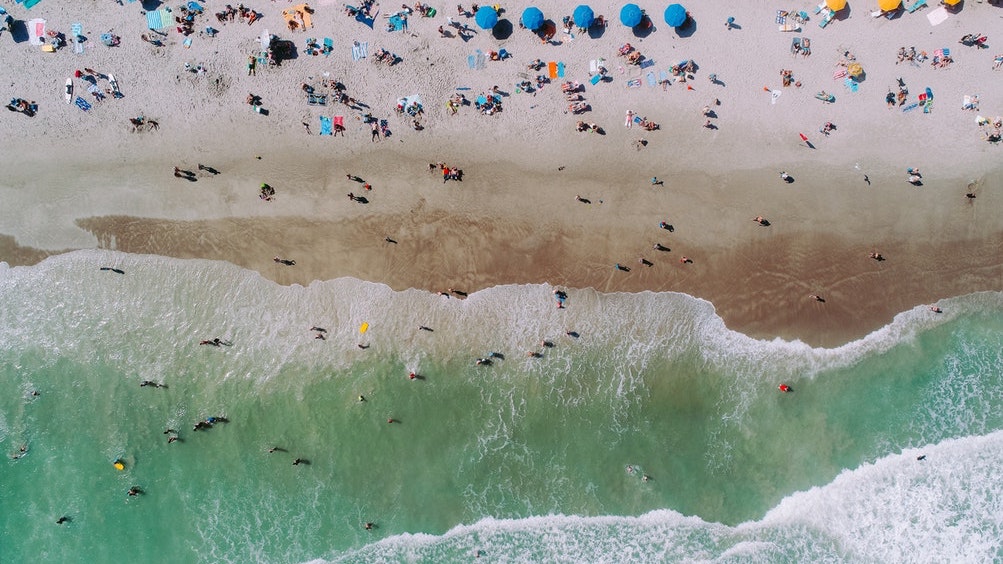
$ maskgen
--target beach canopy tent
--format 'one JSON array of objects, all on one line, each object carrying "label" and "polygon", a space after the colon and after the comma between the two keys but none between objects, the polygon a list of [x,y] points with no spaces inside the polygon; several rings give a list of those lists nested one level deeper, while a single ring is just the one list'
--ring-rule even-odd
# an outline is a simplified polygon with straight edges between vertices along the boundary
[{"label": "beach canopy tent", "polygon": [[664,13],[664,17],[666,24],[672,27],[681,27],[685,22],[687,18],[685,7],[677,3],[676,4],[672,4],[667,7]]},{"label": "beach canopy tent", "polygon": [[878,6],[881,11],[890,11],[895,10],[899,8],[901,4],[901,0],[878,0]]},{"label": "beach canopy tent", "polygon": [[573,20],[576,26],[587,29],[591,26],[595,19],[593,10],[588,5],[578,5],[573,12]]},{"label": "beach canopy tent", "polygon": [[529,30],[534,31],[540,28],[544,21],[544,16],[541,10],[535,6],[531,6],[524,10],[521,17],[521,23]]},{"label": "beach canopy tent", "polygon": [[639,6],[633,3],[624,5],[620,12],[620,20],[623,25],[632,28],[638,25],[641,21],[643,17],[643,14]]},{"label": "beach canopy tent", "polygon": [[826,0],[826,6],[831,10],[835,12],[841,10],[846,7],[846,0]]},{"label": "beach canopy tent", "polygon": [[489,30],[494,28],[498,21],[498,15],[495,9],[489,6],[481,6],[475,14],[475,21],[479,27],[485,30]]}]

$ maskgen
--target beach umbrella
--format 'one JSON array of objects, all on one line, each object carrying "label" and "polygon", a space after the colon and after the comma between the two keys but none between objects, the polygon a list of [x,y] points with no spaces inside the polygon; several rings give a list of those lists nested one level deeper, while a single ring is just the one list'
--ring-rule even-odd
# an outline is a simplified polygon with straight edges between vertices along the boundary
[{"label": "beach umbrella", "polygon": [[521,19],[522,24],[529,30],[534,31],[538,29],[544,22],[544,16],[541,10],[536,7],[532,6],[525,9],[522,14]]},{"label": "beach umbrella", "polygon": [[620,20],[623,25],[633,28],[641,22],[643,15],[639,6],[631,3],[623,6],[620,13]]},{"label": "beach umbrella", "polygon": [[954,6],[960,3],[961,0],[943,0],[945,5]]},{"label": "beach umbrella", "polygon": [[497,24],[498,18],[497,12],[491,6],[481,6],[475,14],[475,20],[478,26],[485,30],[490,30]]},{"label": "beach umbrella", "polygon": [[576,26],[587,29],[591,26],[594,21],[594,12],[588,5],[578,5],[573,12],[573,20]]},{"label": "beach umbrella", "polygon": [[678,4],[672,4],[667,7],[664,13],[664,17],[666,24],[672,27],[679,27],[684,24],[687,18],[685,7],[677,3]]},{"label": "beach umbrella", "polygon": [[846,0],[826,0],[826,6],[831,10],[835,12],[843,9],[846,5]]},{"label": "beach umbrella", "polygon": [[901,4],[901,0],[878,0],[879,9],[883,11],[891,11],[897,9]]}]

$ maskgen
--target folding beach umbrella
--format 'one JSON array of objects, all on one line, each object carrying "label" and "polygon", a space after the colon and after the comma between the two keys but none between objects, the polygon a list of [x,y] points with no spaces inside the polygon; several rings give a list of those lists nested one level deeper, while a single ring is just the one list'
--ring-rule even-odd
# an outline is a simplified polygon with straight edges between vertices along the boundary
[{"label": "folding beach umbrella", "polygon": [[498,23],[498,14],[491,6],[481,6],[475,14],[475,21],[479,27],[485,30],[490,30]]},{"label": "folding beach umbrella", "polygon": [[835,12],[843,9],[846,5],[846,0],[826,0],[826,6],[831,10]]},{"label": "folding beach umbrella", "polygon": [[958,4],[962,1],[960,0],[943,0],[945,5],[953,6]]},{"label": "folding beach umbrella", "polygon": [[685,8],[678,3],[669,5],[665,10],[664,17],[666,24],[672,27],[679,27],[684,24],[687,18]]},{"label": "folding beach umbrella", "polygon": [[525,9],[522,14],[521,19],[522,24],[529,30],[534,31],[538,29],[544,23],[544,16],[541,10],[536,7],[532,6]]},{"label": "folding beach umbrella", "polygon": [[622,24],[632,28],[636,26],[641,22],[643,15],[639,6],[631,3],[623,6],[620,13],[620,19]]},{"label": "folding beach umbrella", "polygon": [[883,11],[891,11],[897,9],[901,4],[901,0],[878,0],[879,9]]},{"label": "folding beach umbrella", "polygon": [[578,5],[573,12],[573,20],[576,26],[588,29],[594,21],[594,12],[588,5]]}]

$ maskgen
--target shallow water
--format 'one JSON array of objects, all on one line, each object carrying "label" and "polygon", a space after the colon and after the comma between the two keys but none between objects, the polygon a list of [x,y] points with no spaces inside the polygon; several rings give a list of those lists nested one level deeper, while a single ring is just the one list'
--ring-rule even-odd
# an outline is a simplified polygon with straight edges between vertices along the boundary
[{"label": "shallow water", "polygon": [[[0,448],[21,458],[0,463],[0,523],[6,560],[101,561],[116,558],[215,562],[386,561],[467,561],[479,551],[491,561],[840,560],[989,560],[1002,557],[999,470],[1003,351],[1003,294],[983,293],[945,300],[940,316],[922,307],[901,314],[884,329],[839,349],[813,349],[799,342],[757,341],[727,330],[708,303],[680,294],[607,294],[571,289],[566,309],[556,309],[551,286],[499,286],[460,300],[347,279],[284,288],[228,264],[79,250],[27,268],[0,269]],[[192,425],[211,415],[230,420],[194,433]],[[504,354],[489,367],[473,363],[493,351]],[[178,430],[182,440],[168,445],[166,428]],[[315,340],[312,325],[327,328],[326,340]],[[216,336],[231,346],[198,346]],[[121,275],[97,269],[108,264],[126,271]],[[140,387],[145,379],[168,387]],[[134,484],[146,493],[126,496]]]}]

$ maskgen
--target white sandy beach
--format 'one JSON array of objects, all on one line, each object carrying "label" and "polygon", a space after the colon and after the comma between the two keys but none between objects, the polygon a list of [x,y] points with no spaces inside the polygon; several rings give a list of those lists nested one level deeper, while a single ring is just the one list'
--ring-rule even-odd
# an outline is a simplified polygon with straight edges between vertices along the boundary
[{"label": "white sandy beach", "polygon": [[[285,284],[348,276],[404,287],[477,289],[497,284],[539,282],[612,291],[681,291],[711,300],[731,327],[759,336],[798,337],[813,343],[834,344],[873,330],[904,309],[952,295],[1003,288],[1000,145],[987,143],[975,117],[1003,115],[1003,71],[994,70],[995,41],[1003,41],[1003,8],[970,0],[936,27],[928,19],[935,5],[894,19],[871,17],[877,3],[852,1],[822,30],[811,5],[789,6],[811,14],[801,32],[779,33],[772,2],[686,4],[695,23],[682,37],[662,21],[663,3],[640,2],[655,24],[644,38],[619,23],[620,4],[591,4],[611,22],[601,34],[558,34],[550,45],[516,24],[528,2],[506,2],[501,18],[512,23],[511,35],[500,40],[443,4],[434,19],[411,15],[407,32],[384,30],[392,5],[381,5],[373,30],[345,15],[338,2],[311,3],[313,28],[289,33],[280,13],[294,4],[256,0],[245,4],[264,15],[256,23],[218,23],[213,15],[227,3],[210,0],[187,49],[173,28],[160,48],[139,39],[147,30],[143,2],[44,0],[29,11],[9,0],[1,4],[18,20],[44,18],[48,28],[65,33],[78,21],[88,39],[81,55],[70,45],[52,53],[0,33],[4,95],[38,102],[35,118],[8,111],[2,117],[0,234],[14,238],[0,247],[0,261],[29,265],[51,252],[98,247],[133,252],[229,260]],[[116,76],[124,97],[96,101],[79,78],[73,85],[93,106],[87,113],[63,100],[64,80],[85,67]],[[296,44],[298,57],[248,77],[245,64],[265,29]],[[306,105],[301,84],[318,84],[327,76],[370,109]],[[470,101],[496,84],[506,95],[499,114],[483,115],[470,105],[451,116],[444,104],[458,86]],[[515,83],[537,74],[525,66],[536,59],[565,63],[567,75],[531,94],[515,92]],[[935,99],[930,112],[887,107],[885,97],[900,77],[909,90],[907,106],[929,87]],[[902,46],[929,53],[948,47],[955,62],[944,68],[895,61]],[[688,82],[649,86],[646,79],[687,58],[699,67]],[[848,50],[867,73],[854,93],[833,77]],[[581,81],[591,112],[572,116],[559,84],[565,80]],[[421,132],[394,111],[397,99],[415,93],[424,101]],[[392,134],[375,144],[360,118],[364,111],[387,121]],[[478,31],[468,40],[438,37],[448,15]],[[345,117],[346,136],[317,136],[321,115]],[[513,57],[471,70],[468,55],[503,48]],[[616,51],[628,41],[655,64],[644,69],[628,64]],[[588,85],[589,61],[605,57],[612,81]],[[306,37],[334,39],[330,56],[303,54]],[[623,127],[627,110],[661,124],[655,132]],[[465,179],[444,184],[429,162],[461,167]],[[374,186],[364,206],[344,196],[364,191],[345,174],[358,175]],[[977,30],[988,34],[988,50],[961,45],[958,39]],[[557,25],[574,7],[537,4]],[[374,64],[372,55],[382,47],[402,58],[395,66]],[[792,36],[811,38],[812,55],[790,53]],[[134,132],[129,118],[155,119],[160,129]],[[249,92],[260,97],[269,115],[255,114],[245,102]],[[606,135],[575,132],[578,119],[598,124]],[[370,57],[353,61],[352,41],[368,42]],[[122,36],[119,47],[105,47],[97,38],[106,31]],[[195,183],[173,177],[174,166],[198,172]],[[781,69],[790,69],[801,87],[781,87]],[[257,198],[263,181],[277,189],[272,203]],[[908,166],[922,169],[922,186],[906,183]],[[979,111],[961,109],[964,95],[979,95]],[[295,258],[294,269],[272,263],[275,254]],[[714,129],[704,128],[703,106],[712,107]],[[815,98],[822,89],[837,97],[831,105]],[[214,39],[197,32],[208,25],[220,30]],[[185,72],[184,63],[207,68],[204,74]],[[199,162],[217,168],[219,176],[197,170]],[[818,131],[828,121],[837,127],[828,137]],[[759,214],[770,220],[768,228],[749,220]],[[867,258],[873,249],[888,258],[881,263]],[[781,169],[795,178],[790,185],[779,179]],[[657,227],[662,220],[675,226],[671,234]],[[810,293],[826,296],[824,305],[807,298]],[[672,251],[651,250],[657,241]]]}]

